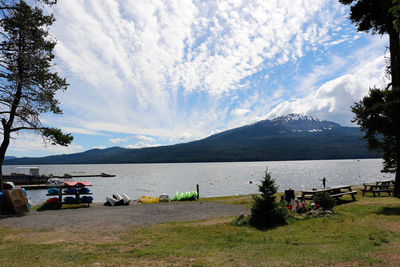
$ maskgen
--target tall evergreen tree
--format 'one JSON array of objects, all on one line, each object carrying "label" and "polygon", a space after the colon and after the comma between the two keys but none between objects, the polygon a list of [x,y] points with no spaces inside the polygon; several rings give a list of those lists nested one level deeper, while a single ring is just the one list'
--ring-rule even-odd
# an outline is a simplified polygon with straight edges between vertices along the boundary
[{"label": "tall evergreen tree", "polygon": [[350,20],[357,25],[356,26],[359,31],[373,32],[371,34],[388,34],[389,38],[390,62],[387,71],[391,78],[391,82],[388,87],[382,90],[375,88],[370,89],[369,95],[364,98],[353,106],[352,110],[355,114],[354,120],[361,128],[366,133],[364,137],[368,142],[370,148],[379,148],[383,150],[384,165],[383,172],[396,172],[395,181],[394,196],[400,197],[400,174],[398,169],[400,165],[400,62],[399,15],[399,0],[338,0],[343,4],[351,6]]},{"label": "tall evergreen tree", "polygon": [[390,10],[394,18],[394,25],[396,30],[399,31],[400,31],[400,0],[393,0],[393,6]]},{"label": "tall evergreen tree", "polygon": [[268,228],[277,226],[282,225],[287,223],[287,219],[288,213],[286,208],[281,206],[276,201],[275,195],[277,192],[278,188],[275,184],[275,180],[271,176],[266,169],[264,179],[259,187],[259,190],[261,194],[260,196],[254,196],[252,203],[251,214],[249,220],[250,225],[259,228]]},{"label": "tall evergreen tree", "polygon": [[[0,148],[0,188],[2,192],[2,166],[6,152],[13,134],[22,131],[31,130],[41,135],[52,144],[66,145],[70,144],[73,138],[70,134],[64,134],[61,130],[42,125],[40,115],[48,112],[56,114],[62,114],[58,101],[54,98],[58,90],[66,90],[68,85],[65,79],[52,70],[53,51],[56,41],[49,35],[48,28],[54,21],[53,15],[45,15],[39,6],[31,6],[22,1],[0,1],[1,16],[0,21],[0,107],[1,133],[3,138]],[[43,4],[56,4],[54,0],[43,0]]]}]

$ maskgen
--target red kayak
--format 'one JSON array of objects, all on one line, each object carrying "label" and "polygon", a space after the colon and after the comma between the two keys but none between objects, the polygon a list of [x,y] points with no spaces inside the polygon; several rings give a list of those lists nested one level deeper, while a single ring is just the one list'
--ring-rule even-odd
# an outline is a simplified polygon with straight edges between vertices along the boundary
[{"label": "red kayak", "polygon": [[89,182],[82,182],[68,181],[63,183],[67,186],[90,186],[91,184],[91,182],[87,181]]}]

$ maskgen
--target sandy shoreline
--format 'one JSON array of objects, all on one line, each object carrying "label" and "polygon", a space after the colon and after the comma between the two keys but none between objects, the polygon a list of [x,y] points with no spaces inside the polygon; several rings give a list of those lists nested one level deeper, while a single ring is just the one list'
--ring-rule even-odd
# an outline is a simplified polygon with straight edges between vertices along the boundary
[{"label": "sandy shoreline", "polygon": [[70,209],[38,211],[32,211],[22,216],[4,216],[0,217],[0,226],[12,228],[24,228],[40,230],[43,229],[77,231],[113,231],[129,227],[138,226],[142,226],[166,222],[177,221],[190,221],[238,215],[242,213],[249,213],[248,209],[241,205],[234,205],[212,202],[203,202],[200,200],[192,202],[177,202],[150,204],[137,204],[135,202],[128,206],[119,206],[113,207],[105,206],[100,203],[95,203],[89,208]]}]

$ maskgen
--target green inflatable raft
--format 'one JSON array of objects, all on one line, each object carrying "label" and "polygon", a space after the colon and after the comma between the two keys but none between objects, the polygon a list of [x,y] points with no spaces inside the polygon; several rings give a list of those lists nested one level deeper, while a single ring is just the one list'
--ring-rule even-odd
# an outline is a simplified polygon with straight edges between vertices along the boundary
[{"label": "green inflatable raft", "polygon": [[176,192],[172,198],[171,200],[174,201],[179,201],[192,200],[196,200],[198,195],[196,191],[193,191],[189,192]]}]

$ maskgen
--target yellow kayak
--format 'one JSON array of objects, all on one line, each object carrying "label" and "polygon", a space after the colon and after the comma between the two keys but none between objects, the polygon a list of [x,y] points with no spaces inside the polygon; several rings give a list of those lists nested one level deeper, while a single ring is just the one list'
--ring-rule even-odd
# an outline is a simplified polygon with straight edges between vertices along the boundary
[{"label": "yellow kayak", "polygon": [[156,197],[145,196],[142,196],[139,198],[139,202],[144,203],[158,203],[159,201],[160,200]]}]

